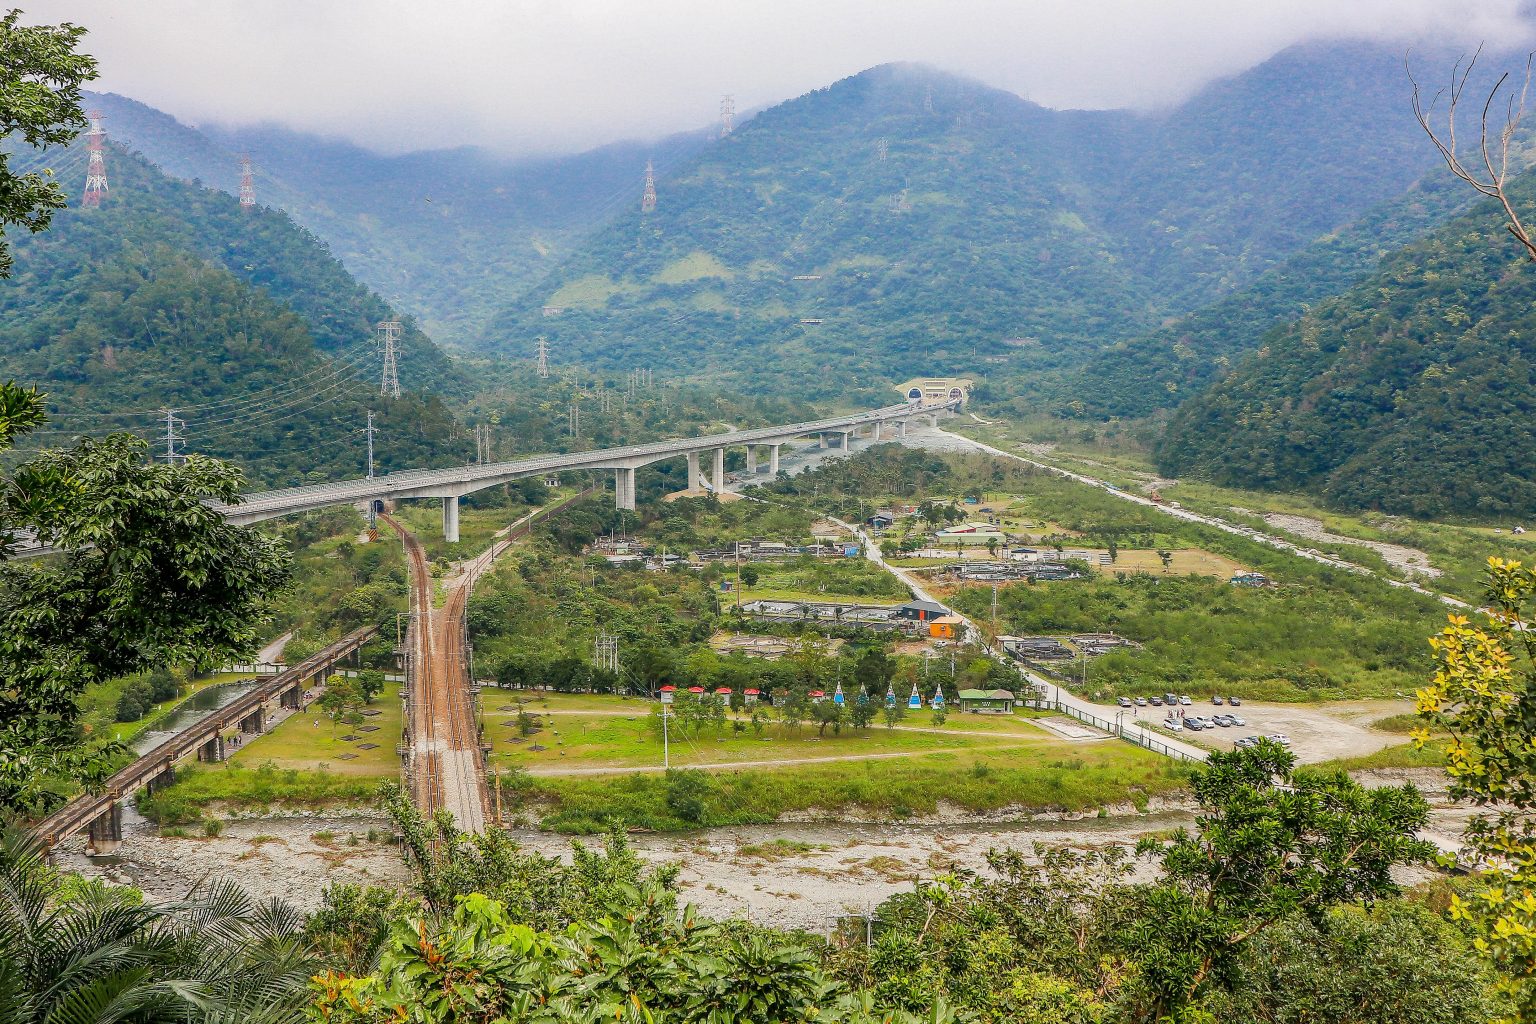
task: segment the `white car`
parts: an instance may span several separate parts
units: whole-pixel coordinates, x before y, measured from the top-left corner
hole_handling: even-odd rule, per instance
[[[1177,719],[1170,718],[1164,720],[1163,725],[1166,729],[1175,732],[1179,732],[1183,731],[1183,724]]]

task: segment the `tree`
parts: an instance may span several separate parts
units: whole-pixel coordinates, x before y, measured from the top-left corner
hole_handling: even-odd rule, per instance
[[[0,942],[6,953],[0,964],[0,1001],[7,1021],[23,1024],[68,1020],[86,1024],[111,1024],[127,1020],[154,1021],[280,1020],[296,1018],[308,1000],[307,981],[319,966],[300,936],[303,917],[277,900],[258,904],[234,886],[218,884],[194,891],[178,904],[162,908],[146,906],[137,891],[92,882],[69,889],[69,877],[52,870],[33,841],[12,835],[0,842]]]
[[[856,700],[849,706],[849,717],[851,725],[857,729],[867,729],[873,721],[877,713],[877,706],[873,700],[865,698]]]
[[[80,85],[97,77],[94,58],[74,52],[85,29],[67,22],[54,26],[21,26],[20,11],[12,10],[0,17],[0,141],[17,136],[26,147],[38,148],[66,144],[79,135],[87,123],[81,104]],[[19,225],[34,233],[47,228],[53,212],[66,206],[66,197],[59,184],[47,173],[15,174],[8,165],[16,147],[0,145],[0,278],[9,278],[13,261],[3,235],[8,225]]]
[[[1170,550],[1159,549],[1155,552],[1161,561],[1164,570],[1167,571],[1170,567],[1173,554]]]
[[[870,647],[860,654],[854,668],[854,678],[866,693],[879,693],[887,686],[895,671],[895,663],[882,647]]]
[[[840,734],[844,718],[844,706],[838,704],[831,700],[823,700],[812,706],[813,715],[818,727],[818,736],[824,736],[826,729],[830,725],[835,736]]]
[[[373,669],[367,669],[358,673],[357,678],[358,686],[364,704],[372,704],[384,689],[385,681],[385,674],[381,670]]]
[[[891,702],[884,705],[882,709],[883,718],[888,729],[893,729],[905,716],[906,710],[904,706],[898,702]]]
[[[1494,130],[1497,141],[1490,133],[1490,112],[1510,77],[1508,72],[1501,74],[1490,90],[1481,111],[1476,158],[1469,167],[1457,140],[1458,109],[1481,52],[1480,48],[1470,59],[1457,61],[1452,68],[1443,134],[1430,123],[1434,108],[1443,92],[1437,92],[1426,107],[1418,82],[1408,73],[1412,87],[1412,108],[1416,119],[1452,173],[1482,195],[1498,201],[1506,219],[1506,230],[1522,246],[1530,260],[1536,261],[1536,246],[1506,190],[1510,172],[1509,161],[1512,142],[1519,132],[1531,83],[1532,57],[1528,55],[1522,83],[1517,95],[1509,95],[1502,121]]]
[[[72,449],[44,452],[0,481],[0,528],[13,534],[29,532],[63,553],[46,561],[0,562],[0,675],[9,685],[0,695],[0,810],[40,810],[49,776],[67,774],[91,786],[106,773],[111,745],[83,745],[78,734],[78,697],[91,683],[168,663],[186,663],[205,670],[257,646],[270,597],[289,582],[292,564],[275,539],[231,523],[209,503],[237,503],[245,479],[227,464],[195,455],[170,465],[148,463],[146,442],[126,434],[81,440]],[[0,448],[42,421],[42,395],[9,383],[0,386]]]
[[[1448,625],[1430,641],[1439,665],[1432,681],[1417,694],[1418,710],[1427,723],[1413,734],[1420,748],[1430,742],[1432,727],[1449,733],[1445,748],[1452,798],[1469,801],[1489,811],[1473,818],[1466,831],[1463,861],[1475,866],[1479,885],[1451,901],[1451,916],[1474,930],[1479,942],[1513,976],[1514,995],[1525,1020],[1536,1014],[1536,825],[1528,815],[1536,805],[1536,718],[1532,718],[1532,701],[1536,699],[1536,570],[1519,562],[1489,558],[1487,592],[1491,614],[1478,626],[1464,616],[1451,616]]]
[[[750,587],[756,586],[760,578],[759,573],[756,567],[751,565],[747,565],[742,567],[738,575],[740,582],[743,586]]]
[[[317,702],[324,713],[332,720],[333,728],[355,715],[366,703],[362,690],[357,680],[348,677],[334,676],[327,682],[326,691]]]
[[[1245,943],[1298,913],[1318,920],[1332,906],[1371,901],[1397,891],[1390,874],[1393,866],[1429,859],[1435,850],[1415,835],[1427,820],[1428,806],[1412,786],[1365,789],[1340,771],[1296,770],[1295,756],[1275,743],[1262,739],[1256,748],[1213,753],[1192,778],[1192,789],[1202,811],[1193,833],[1180,829],[1161,853],[1164,880],[1146,898],[1150,912],[1127,936],[1126,952],[1140,963],[1148,1020],[1174,1018],[1213,986],[1226,989],[1233,983]],[[1148,840],[1143,852],[1159,848]]]

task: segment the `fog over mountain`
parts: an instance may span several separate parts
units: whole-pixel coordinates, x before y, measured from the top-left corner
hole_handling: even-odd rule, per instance
[[[26,9],[30,21],[74,20],[90,27],[89,47],[102,61],[101,89],[130,95],[190,122],[246,125],[267,122],[338,137],[387,153],[476,143],[507,154],[571,152],[620,139],[659,136],[712,122],[726,93],[741,111],[766,107],[872,66],[893,61],[921,61],[1057,108],[1157,107],[1179,102],[1215,78],[1240,72],[1299,42],[1369,40],[1407,48],[1416,43],[1517,47],[1531,34],[1520,0],[1352,0],[1255,0],[1237,5],[1219,0],[1096,0],[1068,5],[1010,0],[902,0],[877,9],[847,1],[711,4],[674,0],[651,2],[506,3],[493,0],[431,5],[395,0],[273,0],[257,4],[232,0],[40,0]]]

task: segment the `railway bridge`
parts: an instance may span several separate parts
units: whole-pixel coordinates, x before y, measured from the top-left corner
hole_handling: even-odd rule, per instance
[[[243,732],[262,732],[266,728],[268,705],[275,700],[282,707],[297,709],[302,707],[306,685],[326,680],[341,662],[355,653],[377,630],[370,625],[353,632],[285,671],[260,681],[254,687],[109,777],[100,793],[80,795],[39,822],[32,830],[49,849],[81,829],[87,830],[91,852],[98,855],[113,852],[122,839],[122,802],[142,787],[152,793],[174,780],[177,762],[194,754],[199,761],[220,762],[226,757],[225,733],[236,726]]]

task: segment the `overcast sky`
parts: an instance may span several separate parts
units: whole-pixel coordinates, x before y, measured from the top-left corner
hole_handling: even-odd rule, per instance
[[[85,0],[17,0],[31,22],[71,20],[91,29],[85,48],[101,59],[100,87],[150,103],[194,124],[273,121],[391,152],[473,143],[511,154],[573,151],[623,138],[649,138],[715,121],[723,94],[733,94],[738,109],[768,106],[883,62],[912,59],[968,75],[1052,107],[1155,106],[1175,102],[1212,78],[1240,71],[1301,40],[1363,37],[1406,44],[1417,39],[1519,45],[1530,35],[1520,0],[742,0]]]

